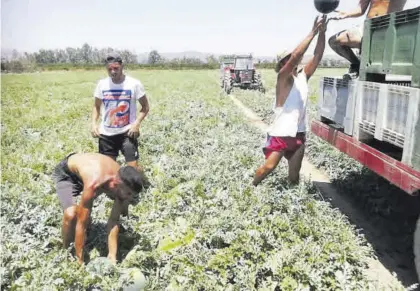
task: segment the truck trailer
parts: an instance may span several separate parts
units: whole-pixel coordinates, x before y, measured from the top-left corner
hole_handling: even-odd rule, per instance
[[[311,132],[403,190],[409,195],[419,195],[420,189],[420,6],[415,8],[401,11],[365,20],[363,37],[360,55],[361,61],[359,77],[355,79],[346,79],[334,76],[321,76],[317,107],[317,115],[311,124]],[[413,249],[417,274],[420,281],[420,219],[418,219],[414,237]]]

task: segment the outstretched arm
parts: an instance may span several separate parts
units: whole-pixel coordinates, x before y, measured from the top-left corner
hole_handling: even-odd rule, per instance
[[[287,76],[293,73],[294,68],[299,65],[300,62],[308,48],[311,42],[318,32],[319,26],[321,25],[322,19],[321,20],[317,17],[315,20],[312,30],[310,32],[305,38],[293,51],[289,59],[285,65],[281,68],[279,72],[278,79],[284,76]]]
[[[79,263],[82,264],[84,255],[83,251],[85,240],[86,234],[86,230],[90,215],[93,202],[94,192],[92,188],[84,187],[83,192],[80,203],[77,207],[77,220],[75,232],[75,252]]]
[[[318,32],[319,28],[321,25],[324,18],[317,17],[314,22],[313,28],[306,38],[302,41],[296,49],[292,52],[291,56],[287,62],[280,70],[277,77],[276,92],[276,106],[283,106],[287,99],[287,95],[282,93],[283,92],[289,77],[293,72],[294,68],[298,66],[304,54],[308,48],[311,42],[315,36]]]
[[[337,15],[330,18],[332,20],[339,20],[349,18],[356,18],[361,16],[364,15],[371,1],[372,0],[360,0],[358,6],[355,10],[349,12],[337,11],[338,10],[334,11],[338,13]]]
[[[304,71],[308,80],[313,74],[316,70],[323,56],[323,55],[325,48],[325,37],[326,25],[328,25],[324,22],[323,26],[320,28],[317,43],[314,51],[314,55],[307,65],[305,66]]]

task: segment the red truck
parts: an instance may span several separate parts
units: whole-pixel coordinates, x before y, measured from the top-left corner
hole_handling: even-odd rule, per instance
[[[334,76],[321,78],[318,100],[317,117],[311,124],[311,132],[405,191],[409,195],[418,195],[420,190],[420,6],[370,19],[365,20],[361,54],[361,64],[359,78],[349,81]],[[414,251],[417,274],[420,279],[420,220],[419,218],[414,236]]]

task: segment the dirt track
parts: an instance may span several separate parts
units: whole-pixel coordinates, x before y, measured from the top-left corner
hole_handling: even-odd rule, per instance
[[[302,164],[301,174],[306,178],[309,178],[319,190],[326,201],[330,202],[332,206],[337,208],[348,217],[350,222],[354,224],[359,228],[363,229],[363,232],[370,243],[375,244],[377,253],[378,259],[370,259],[369,265],[368,276],[376,290],[392,290],[389,284],[400,286],[402,290],[419,290],[416,286],[417,280],[416,275],[413,269],[401,269],[399,260],[394,257],[388,250],[389,241],[387,241],[386,235],[372,223],[366,215],[356,207],[353,204],[346,195],[341,195],[337,189],[332,185],[329,176],[315,168],[305,157]],[[264,132],[268,125],[263,122],[261,118],[232,95],[229,95],[234,104],[243,111],[244,115],[248,118],[250,123]],[[398,268],[398,275],[401,280],[401,282],[390,273],[394,272]],[[387,269],[382,262],[386,262],[386,266],[392,266]]]

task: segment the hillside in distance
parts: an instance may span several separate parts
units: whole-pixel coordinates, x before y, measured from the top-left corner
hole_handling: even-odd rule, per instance
[[[190,58],[199,59],[204,62],[206,61],[209,56],[213,55],[217,59],[224,54],[216,53],[210,53],[195,51],[186,51],[182,52],[158,52],[164,59],[169,60],[186,58]],[[271,56],[265,56],[253,55],[256,60],[272,62],[276,57],[275,55]],[[333,53],[329,53],[324,55],[323,59],[327,59],[339,61],[344,59],[343,58]],[[138,54],[138,61],[141,63],[146,63],[148,59],[149,54],[147,51],[142,53]],[[306,63],[312,56],[312,54],[306,54],[303,59],[303,63]],[[239,53],[242,54],[247,54],[245,53]]]

